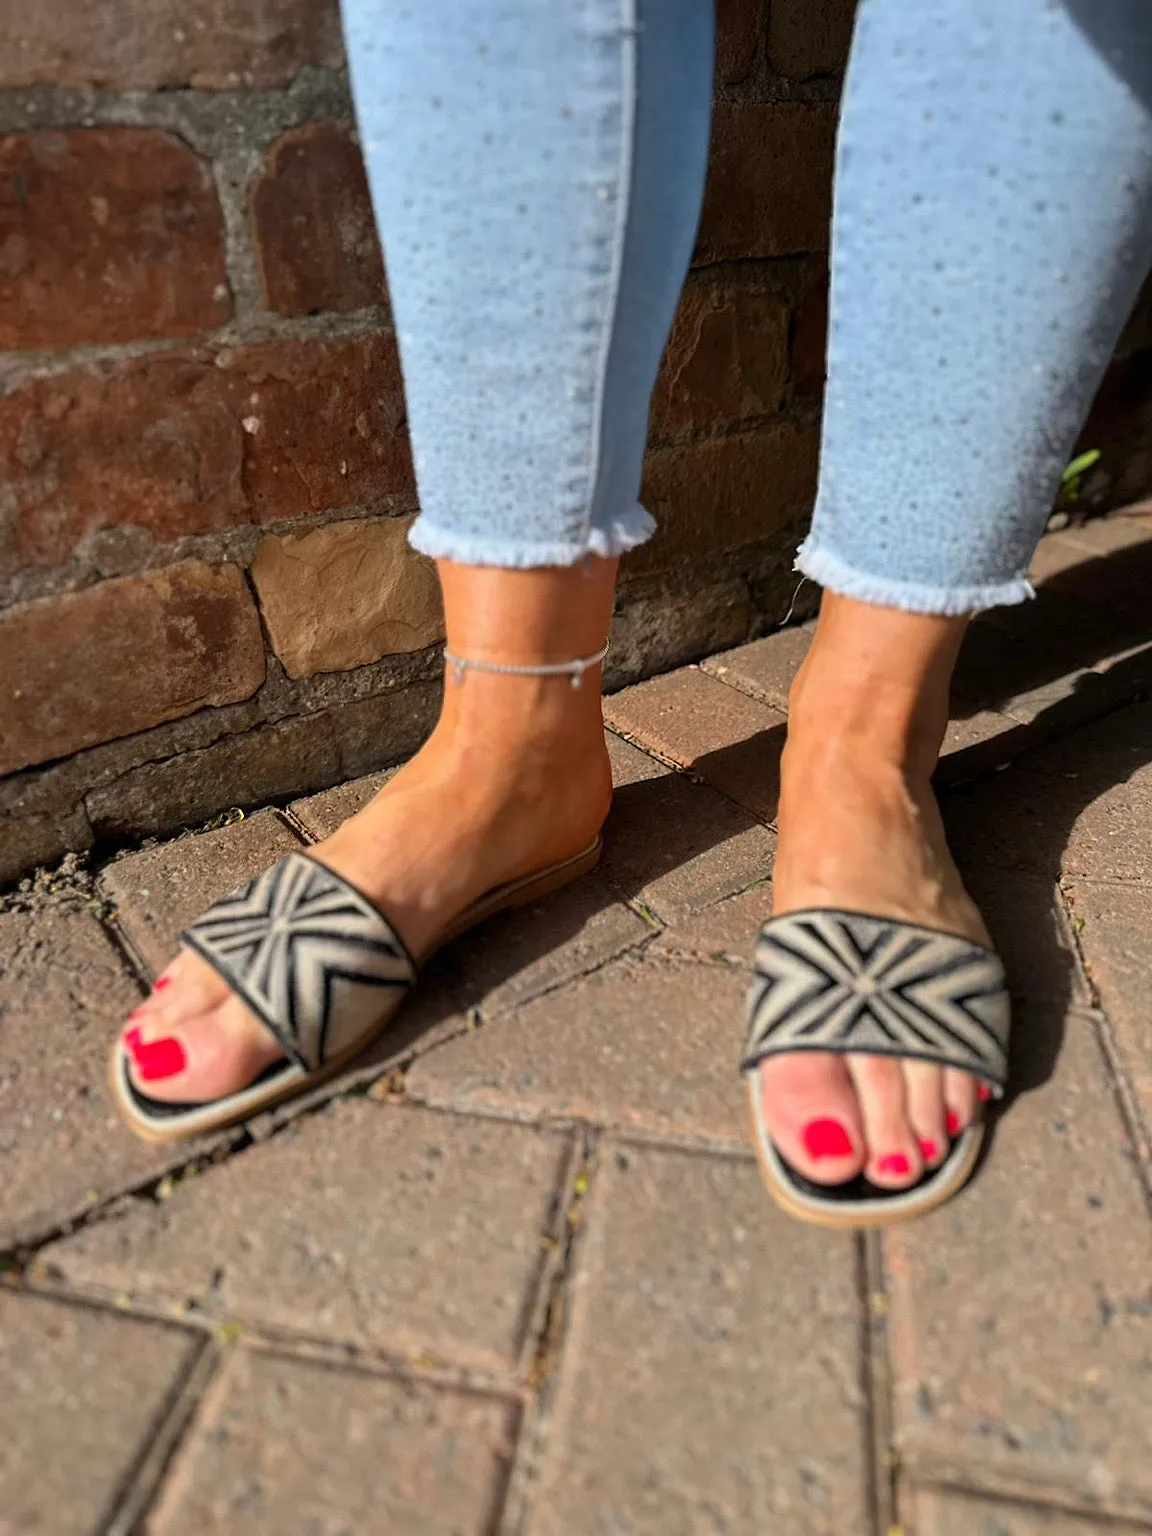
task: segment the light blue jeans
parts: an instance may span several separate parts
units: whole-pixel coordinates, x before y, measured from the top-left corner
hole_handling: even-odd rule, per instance
[[[953,614],[1027,597],[1025,571],[1096,387],[1152,257],[1152,0],[862,0],[843,106],[837,161],[829,367],[819,494],[813,526],[797,567],[838,592],[911,610]],[[354,92],[399,337],[422,512],[412,532],[419,550],[460,562],[518,567],[571,564],[592,553],[614,557],[649,537],[653,523],[638,501],[651,389],[695,239],[707,155],[712,65],[712,0],[343,0]]]

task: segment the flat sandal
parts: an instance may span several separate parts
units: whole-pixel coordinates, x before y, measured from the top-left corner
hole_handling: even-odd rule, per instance
[[[450,940],[499,912],[535,901],[590,871],[600,859],[603,844],[599,836],[581,853],[532,874],[498,886],[470,906],[437,934],[416,960],[377,905],[347,879],[306,851],[296,850],[209,909],[180,936],[180,941],[212,967],[277,1040],[285,1054],[248,1085],[215,1101],[171,1102],[145,1095],[130,1077],[128,1052],[119,1037],[112,1050],[108,1075],[117,1112],[138,1135],[149,1141],[175,1141],[243,1121],[326,1080],[364,1051],[379,1035],[416,984],[419,965]]]
[[[930,927],[858,912],[821,908],[791,912],[768,920],[760,930],[748,999],[749,1037],[741,1069],[747,1081],[755,1146],[763,1178],[772,1197],[793,1216],[816,1225],[841,1228],[875,1227],[922,1216],[959,1192],[977,1163],[985,1129],[982,1113],[953,1139],[944,1161],[907,1189],[888,1189],[873,1184],[863,1173],[840,1185],[823,1185],[807,1178],[785,1160],[765,1124],[758,1066],[772,1056],[800,1051],[891,1056],[967,1071],[985,1085],[993,1099],[1004,1097],[1011,1005],[1003,965],[994,951],[967,938]]]

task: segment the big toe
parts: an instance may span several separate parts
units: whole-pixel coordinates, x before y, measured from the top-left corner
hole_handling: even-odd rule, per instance
[[[122,1035],[131,1077],[144,1094],[166,1102],[201,1102],[216,1099],[245,1087],[283,1053],[274,1038],[200,958],[183,954],[161,977],[146,1003],[130,1017]]]
[[[814,1053],[791,1053],[769,1058],[757,1068],[764,1119],[771,1138],[787,1162],[800,1173],[815,1182],[832,1185],[850,1180],[864,1168],[868,1153],[857,1100],[848,1069],[840,1058]]]

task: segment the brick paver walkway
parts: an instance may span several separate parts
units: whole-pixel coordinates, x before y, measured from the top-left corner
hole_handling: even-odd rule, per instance
[[[459,942],[432,966],[418,1000],[369,1058],[307,1100],[177,1151],[142,1146],[114,1121],[102,1083],[107,1045],[191,915],[288,848],[321,835],[370,793],[379,777],[115,858],[93,874],[67,864],[0,902],[0,1533],[176,1536],[392,1536],[845,1536],[1113,1536],[1152,1529],[1152,707],[1152,515],[1127,514],[1044,542],[1039,602],[978,621],[965,654],[943,779],[953,843],[1009,965],[1017,998],[1013,1092],[982,1174],[964,1196],[925,1222],[882,1238],[823,1234],[789,1222],[767,1202],[744,1137],[739,1058],[744,955],[768,902],[775,778],[789,680],[808,638],[795,629],[632,688],[607,701],[618,789],[602,869],[558,896]]]

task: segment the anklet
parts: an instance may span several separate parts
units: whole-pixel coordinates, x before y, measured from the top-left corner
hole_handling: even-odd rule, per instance
[[[460,686],[468,669],[508,675],[525,676],[550,676],[565,675],[570,677],[572,689],[580,689],[584,672],[603,661],[609,650],[609,642],[605,642],[604,646],[594,655],[569,661],[534,665],[520,665],[481,661],[458,656],[445,647],[443,654],[452,671],[452,682]]]

